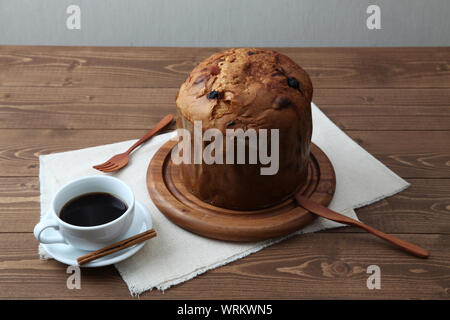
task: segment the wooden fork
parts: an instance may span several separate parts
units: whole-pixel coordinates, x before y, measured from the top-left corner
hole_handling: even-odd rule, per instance
[[[171,113],[162,119],[155,127],[148,132],[138,141],[125,152],[114,156],[107,161],[101,164],[93,166],[93,168],[106,173],[109,172],[113,172],[118,170],[122,168],[128,164],[129,160],[129,154],[137,147],[148,140],[166,126],[171,123],[174,117]]]

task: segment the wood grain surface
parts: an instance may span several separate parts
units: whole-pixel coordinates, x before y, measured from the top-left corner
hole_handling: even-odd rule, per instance
[[[140,299],[234,299],[300,299],[304,298],[335,299],[359,298],[366,299],[450,299],[450,48],[284,48],[279,50],[292,58],[310,73],[315,89],[313,100],[334,122],[359,144],[387,166],[412,184],[408,190],[356,211],[363,222],[427,248],[432,255],[426,260],[414,258],[355,228],[343,228],[294,237],[237,261],[208,272],[164,292],[154,291],[141,295]],[[33,225],[39,220],[39,155],[138,138],[166,114],[174,111],[174,100],[177,88],[195,65],[218,49],[214,48],[139,48],[39,47],[1,46],[0,51],[0,298],[65,299],[131,299],[127,287],[113,267],[82,271],[82,290],[69,290],[66,286],[67,275],[65,266],[55,261],[39,261],[36,241],[32,234]],[[381,290],[368,290],[366,268],[373,263],[381,267]]]

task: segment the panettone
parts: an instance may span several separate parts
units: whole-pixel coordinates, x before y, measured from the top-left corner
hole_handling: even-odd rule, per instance
[[[290,196],[304,184],[307,174],[312,130],[311,103],[313,90],[311,81],[307,73],[298,65],[285,55],[269,50],[241,48],[229,50],[214,54],[195,67],[181,87],[176,98],[177,112],[177,127],[187,129],[191,134],[191,144],[194,145],[194,121],[201,121],[203,132],[212,128],[220,130],[225,135],[226,129],[270,129],[279,129],[279,164],[277,173],[272,175],[262,175],[260,169],[268,166],[260,163],[254,164],[207,164],[181,163],[182,180],[189,191],[202,200],[216,206],[240,210],[254,210],[278,203]]]

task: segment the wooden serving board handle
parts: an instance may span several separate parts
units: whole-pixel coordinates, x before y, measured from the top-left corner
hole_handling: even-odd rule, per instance
[[[298,193],[295,197],[298,204],[311,212],[327,219],[341,223],[358,227],[363,229],[373,234],[378,237],[391,243],[409,253],[421,258],[426,258],[430,255],[428,251],[418,246],[398,238],[392,235],[387,234],[381,231],[367,225],[359,221],[353,219],[331,210],[299,194]]]

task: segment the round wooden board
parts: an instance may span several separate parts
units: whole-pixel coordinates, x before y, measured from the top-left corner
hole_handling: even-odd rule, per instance
[[[179,226],[192,232],[210,238],[232,241],[256,241],[286,235],[304,227],[313,221],[316,216],[305,209],[297,205],[293,197],[272,207],[251,211],[237,211],[214,206],[202,201],[190,193],[184,186],[181,180],[179,167],[171,161],[171,151],[177,142],[169,141],[156,152],[150,163],[147,173],[147,186],[150,196],[157,207],[166,217]],[[307,183],[301,189],[302,194],[323,205],[328,206],[332,199],[336,185],[334,169],[329,159],[316,145],[311,144],[311,158],[309,163]]]

